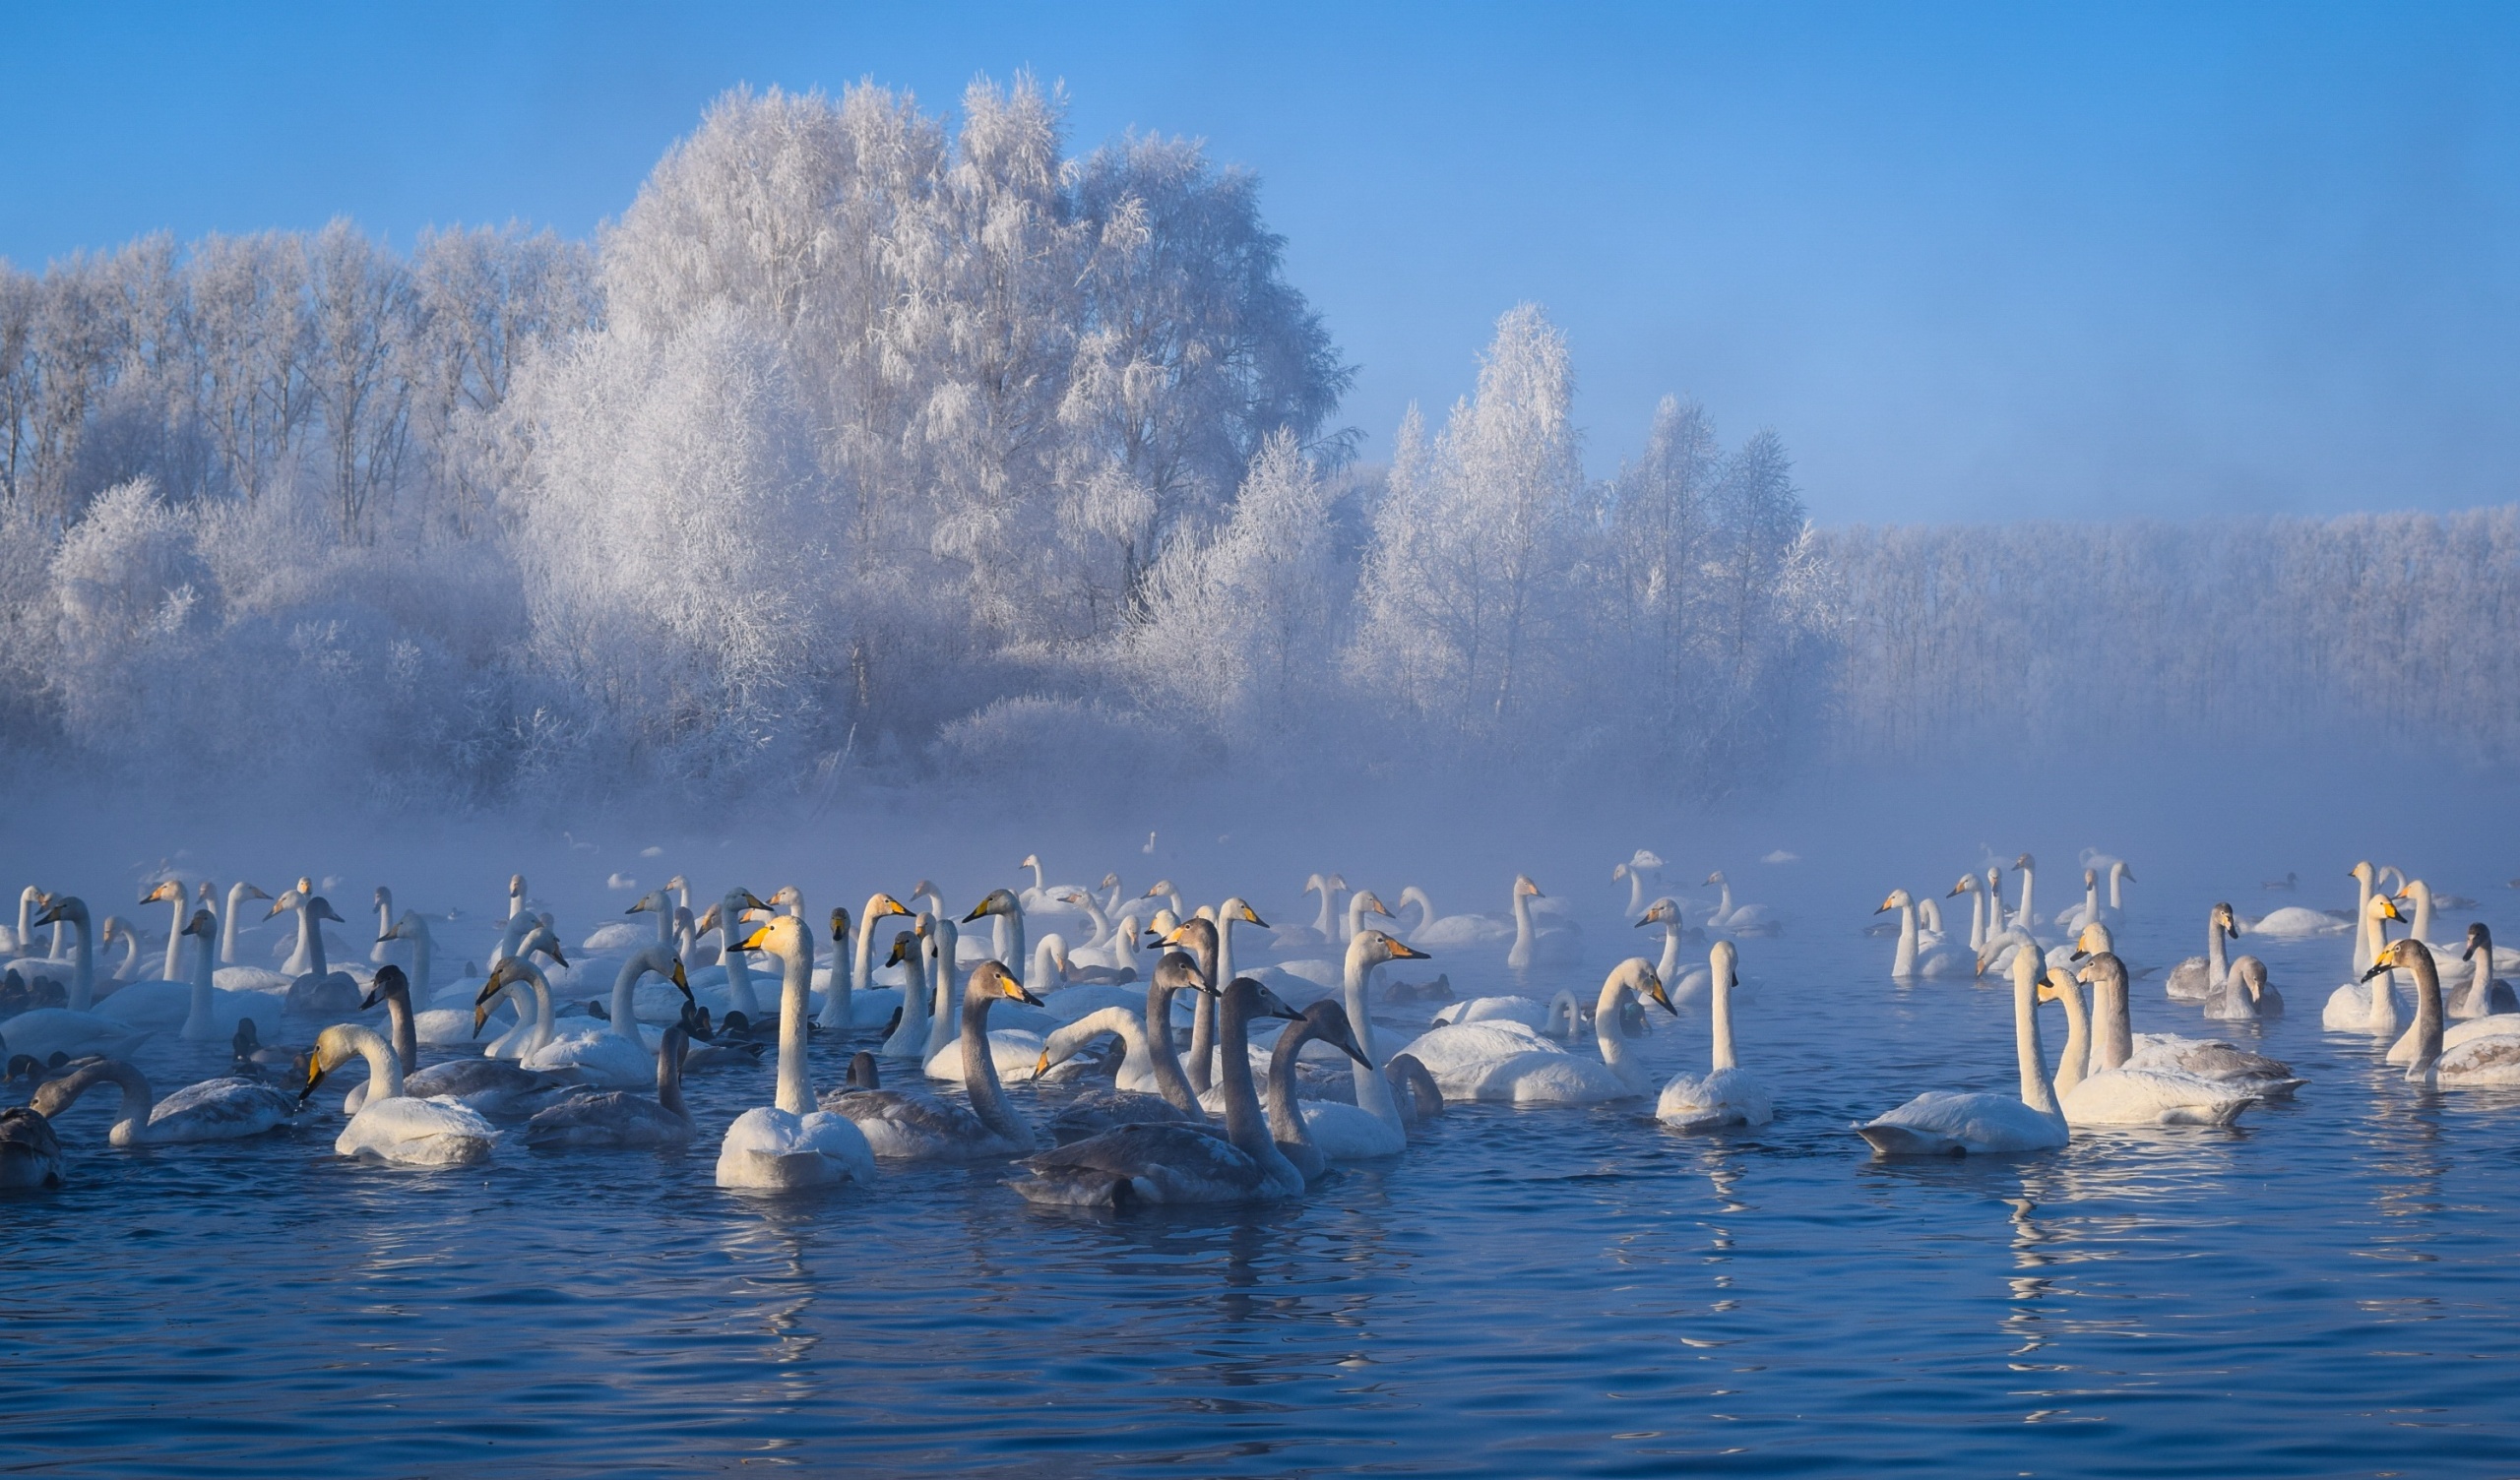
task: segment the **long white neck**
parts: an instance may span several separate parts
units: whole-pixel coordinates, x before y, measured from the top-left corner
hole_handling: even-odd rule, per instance
[[[555,1014],[547,980],[539,970],[526,963],[526,985],[511,984],[508,990],[514,994],[522,1036],[512,1033],[503,1042],[513,1047],[512,1058],[527,1058],[548,1044],[556,1034]]]
[[[1714,968],[1710,989],[1712,1035],[1711,1071],[1737,1068],[1737,1063],[1731,1012],[1733,971],[1718,966]]]
[[[1717,914],[1724,920],[1729,921],[1734,909],[1729,879],[1720,881],[1720,901]]]
[[[802,931],[796,931],[797,948],[784,960],[776,1106],[782,1110],[801,1117],[817,1108],[811,1087],[807,1059],[812,963],[811,936]]]
[[[1064,983],[1059,960],[1065,943],[1060,935],[1054,932],[1044,936],[1036,946],[1030,967],[1031,982],[1045,989]]]
[[[636,987],[640,979],[651,970],[664,976],[671,970],[671,956],[662,947],[633,954],[618,970],[611,996],[611,1032],[629,1041],[645,1053],[649,1051],[636,1017],[635,1007]]]
[[[1624,1079],[1629,1075],[1628,1051],[1619,1019],[1621,1008],[1629,990],[1625,971],[1614,971],[1605,982],[1597,1000],[1595,1019],[1596,1039],[1606,1065]]]
[[[1534,929],[1528,895],[1517,888],[1513,895],[1513,909],[1516,931],[1514,951],[1517,955],[1526,955],[1533,945]]]
[[[1678,978],[1682,926],[1675,911],[1671,917],[1663,922],[1664,942],[1658,970],[1665,982],[1675,982]]]
[[[1032,870],[1033,876],[1033,891],[1036,894],[1040,894],[1045,887],[1043,870],[1037,859],[1026,866]]]
[[[1019,901],[1008,906],[1005,911],[994,916],[993,930],[995,957],[1003,962],[1024,961],[1027,944],[1024,912]]]
[[[189,901],[180,891],[171,902],[171,916],[168,940],[164,953],[161,979],[171,981],[184,980],[181,974],[181,946]]]
[[[2053,1083],[2054,1091],[2060,1095],[2069,1094],[2089,1074],[2090,1024],[2079,989],[2069,978],[2064,978],[2058,988],[2068,1022],[2068,1034]]]
[[[1333,891],[1325,884],[1320,887],[1321,901],[1316,924],[1317,932],[1326,944],[1334,941],[1332,933],[1334,927],[1335,909]]]
[[[2023,867],[2018,870],[2020,877],[2020,901],[2017,922],[2024,931],[2031,931],[2035,922],[2034,897],[2035,870],[2030,867]]]
[[[1217,923],[1218,943],[1218,974],[1220,982],[1229,982],[1236,975],[1233,953],[1233,919],[1221,907]]]
[[[215,941],[210,935],[198,936],[200,942],[195,970],[191,979],[187,1018],[178,1036],[187,1041],[212,1041],[219,1036],[214,1015]],[[180,934],[176,938],[179,943],[184,937]]]
[[[1360,938],[1352,943],[1347,953],[1343,980],[1343,1004],[1354,1035],[1368,1064],[1350,1064],[1357,1105],[1405,1137],[1406,1126],[1388,1082],[1379,1070],[1383,1061],[1376,1045],[1374,1027],[1367,1007],[1368,985],[1375,956],[1369,943]]]
[[[22,890],[16,934],[17,950],[23,954],[32,954],[32,913],[39,894],[33,887],[30,886]]]
[[[1628,906],[1628,913],[1633,914],[1641,912],[1645,904],[1644,892],[1644,882],[1640,872],[1632,868],[1627,872],[1627,879],[1630,886],[1630,902]]]
[[[73,979],[68,996],[68,1006],[73,1011],[86,1012],[94,1005],[95,981],[93,945],[90,921],[84,915],[69,922],[72,928]]]
[[[2086,897],[2086,906],[2084,917],[2086,923],[2100,918],[2098,896],[2098,883],[2096,877],[2087,883]]]
[[[1364,928],[1364,919],[1368,909],[1369,893],[1361,891],[1351,896],[1348,911],[1348,940],[1354,940]]]
[[[1917,911],[1913,903],[1900,906],[1901,927],[1894,962],[1893,976],[1908,977],[1915,975],[1919,945]]]
[[[1985,912],[1984,895],[1981,891],[1973,889],[1969,892],[1972,897],[1972,923],[1970,939],[1970,947],[1973,953],[1983,952],[1985,946]]]
[[[2126,869],[2122,862],[2111,866],[2109,876],[2110,884],[2110,907],[2115,911],[2123,911],[2121,888]]]
[[[349,1030],[350,1045],[365,1059],[371,1074],[365,1104],[372,1105],[380,1100],[402,1096],[405,1092],[403,1068],[389,1042],[371,1029],[352,1025]]]
[[[415,1004],[426,1005],[434,996],[433,973],[433,938],[425,921],[414,917],[414,930],[409,937],[411,955],[410,991]]]
[[[307,963],[306,970],[319,977],[328,974],[328,964],[319,920],[311,914],[312,900],[299,906],[299,933],[298,956]]]
[[[952,1010],[959,970],[957,957],[959,949],[958,926],[950,917],[939,916],[935,924],[933,964],[928,976],[927,1053],[931,1055],[945,1047],[959,1028]]]
[[[2430,942],[2433,910],[2431,893],[2427,887],[2420,881],[2409,888],[2416,901],[2416,912],[2411,931],[2414,938],[2421,942]]]
[[[2375,953],[2372,943],[2378,925],[2371,908],[2373,889],[2370,871],[2366,866],[2356,871],[2359,888],[2359,894],[2356,917],[2358,924],[2353,941],[2353,968],[2357,981],[2372,962]]]
[[[739,896],[730,896],[721,900],[720,913],[723,947],[720,957],[726,973],[729,1010],[744,1012],[749,1019],[758,1017],[761,1008],[752,982],[749,954],[735,947],[744,935],[740,921],[742,906]],[[836,980],[847,974],[848,953],[843,949],[835,952],[833,975]]]
[[[2051,1116],[2059,1113],[2053,1087],[2045,1060],[2036,1013],[2037,1006],[2036,985],[2040,968],[2035,948],[2024,948],[2014,961],[2016,1038],[2021,1099],[2033,1109]]]

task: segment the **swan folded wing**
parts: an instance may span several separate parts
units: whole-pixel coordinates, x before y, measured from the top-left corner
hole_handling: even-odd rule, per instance
[[[1222,1128],[1195,1121],[1160,1095],[1122,1089],[1091,1092],[1078,1097],[1051,1116],[1045,1125],[1055,1144],[1063,1145],[1129,1125],[1152,1124],[1180,1124],[1222,1137]]]
[[[1009,1184],[1030,1201],[1070,1205],[1118,1205],[1133,1201],[1178,1203],[1243,1201],[1269,1195],[1272,1185],[1255,1160],[1226,1140],[1178,1124],[1139,1124],[1124,1127],[1035,1155],[1022,1163],[1030,1175]]]
[[[1772,1101],[1765,1087],[1756,1079],[1739,1069],[1725,1069],[1704,1076],[1678,1075],[1665,1085],[1658,1099],[1657,1119],[1685,1129],[1732,1125],[1753,1126],[1768,1124],[1773,1118]]]
[[[876,1158],[922,1159],[980,1154],[1005,1149],[1005,1144],[969,1107],[926,1094],[879,1089],[834,1092],[821,1100],[825,1111],[844,1116],[856,1125]]]
[[[2520,1086],[2520,1034],[2504,1033],[2474,1038],[2442,1053],[2435,1068],[2441,1082],[2481,1086]]]
[[[1355,1160],[1397,1155],[1408,1149],[1407,1136],[1374,1114],[1354,1104],[1331,1100],[1302,1099],[1296,1105],[1305,1121],[1307,1132],[1320,1153],[1331,1160]]]
[[[261,1134],[290,1120],[298,1107],[295,1098],[272,1086],[247,1079],[228,1077],[197,1082],[177,1090],[152,1107],[148,1135],[150,1141],[177,1142],[234,1139]]]
[[[1530,1053],[1567,1055],[1566,1049],[1530,1026],[1510,1019],[1494,1019],[1437,1027],[1395,1050],[1408,1052],[1426,1068],[1448,1099],[1474,1098],[1470,1086],[1487,1069],[1513,1056]]]
[[[2067,1135],[2063,1118],[2040,1113],[2015,1096],[1983,1092],[1936,1092],[1923,1093],[1871,1122],[1854,1127],[1878,1151],[1888,1154],[1936,1154],[1981,1153],[2052,1148],[2066,1143]]]
[[[863,1134],[848,1118],[820,1110],[799,1116],[770,1106],[745,1111],[729,1127],[722,1146],[716,1174],[720,1186],[780,1190],[818,1185],[841,1180],[872,1181],[875,1175],[874,1158]]]
[[[2122,1069],[2172,1073],[2243,1085],[2255,1096],[2286,1094],[2305,1081],[2294,1077],[2288,1064],[2244,1050],[2225,1040],[2194,1040],[2175,1035],[2140,1033],[2133,1035],[2132,1049]]]
[[[635,1088],[653,1082],[656,1073],[654,1057],[616,1032],[608,1029],[554,1039],[521,1061],[524,1068],[544,1074],[568,1077],[580,1082],[607,1087]]]
[[[2098,1073],[2084,1079],[2062,1098],[2062,1110],[2069,1124],[2111,1126],[2228,1126],[2257,1098],[2245,1090],[2187,1074],[2123,1068]]]
[[[514,1061],[484,1058],[447,1060],[420,1070],[406,1079],[406,1094],[425,1098],[452,1098],[481,1114],[498,1114],[529,1101],[543,1098],[567,1088],[567,1081],[525,1068]]]
[[[467,1164],[486,1159],[493,1153],[498,1133],[476,1112],[455,1101],[403,1095],[368,1103],[354,1116],[336,1141],[336,1151],[344,1155],[371,1155],[399,1164],[444,1166]]]
[[[690,1121],[672,1114],[651,1095],[626,1090],[582,1092],[537,1111],[525,1127],[525,1139],[528,1146],[641,1146],[680,1144],[689,1141],[694,1129]]]

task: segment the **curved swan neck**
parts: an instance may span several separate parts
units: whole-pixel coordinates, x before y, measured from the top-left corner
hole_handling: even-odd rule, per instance
[[[1613,971],[1603,985],[1596,1004],[1595,1026],[1596,1039],[1605,1063],[1615,1071],[1625,1071],[1628,1050],[1619,1023],[1620,1010],[1630,990],[1628,974],[1622,969]]]
[[[1972,921],[1970,947],[1973,954],[1984,951],[1986,940],[1985,913],[1985,898],[1983,891],[1973,888],[1968,892],[1972,897]]]
[[[1384,1059],[1375,1043],[1367,997],[1372,968],[1380,962],[1383,953],[1376,950],[1377,942],[1361,934],[1352,942],[1347,952],[1343,976],[1342,1002],[1353,1037],[1370,1063],[1350,1065],[1358,1105],[1392,1128],[1406,1133],[1406,1124],[1389,1083],[1380,1071]]]
[[[2122,961],[2110,952],[2093,957],[2099,968],[2094,974],[2091,1015],[2094,1020],[2091,1071],[2121,1069],[2131,1055],[2131,1021],[2127,978]]]
[[[129,1144],[146,1137],[155,1100],[151,1084],[136,1067],[120,1060],[106,1059],[80,1067],[64,1078],[39,1087],[34,1106],[48,1118],[58,1117],[89,1090],[102,1083],[112,1083],[121,1090],[121,1103],[108,1140],[113,1144]]]
[[[2443,1001],[2437,972],[2428,950],[2420,945],[2408,953],[2412,958],[2410,968],[2416,979],[2417,1012],[2413,1031],[2415,1042],[2415,1059],[2409,1071],[2409,1079],[2426,1079],[2431,1076],[2443,1049]],[[2375,978],[2373,985],[2377,989],[2387,991],[2387,976]]]
[[[633,954],[623,964],[617,973],[610,1000],[611,1032],[628,1040],[645,1052],[648,1048],[635,1014],[636,986],[642,977],[652,971],[669,977],[673,958],[663,947],[650,947]]]
[[[181,973],[181,946],[183,939],[183,930],[189,918],[190,900],[180,889],[171,902],[171,918],[167,943],[164,953],[161,973],[163,979],[171,981],[183,980]]]
[[[2044,1056],[2038,1020],[2036,987],[2039,968],[2035,947],[2016,954],[2013,970],[2017,1052],[2021,1097],[2032,1109],[2051,1116],[2060,1113]]]
[[[1237,991],[1229,985],[1220,1018],[1221,1060],[1218,1079],[1221,1087],[1228,1140],[1271,1173],[1274,1181],[1301,1183],[1300,1177],[1276,1146],[1253,1084],[1249,1053],[1247,1020],[1257,994],[1247,987]]]
[[[2068,977],[2051,983],[2057,992],[2067,1018],[2068,1033],[2053,1083],[2057,1094],[2069,1093],[2088,1076],[2091,1035],[2089,1018],[2078,986]]]
[[[1297,1061],[1303,1044],[1319,1035],[1317,1025],[1309,1018],[1288,1024],[1273,1047],[1265,1088],[1265,1113],[1275,1141],[1306,1146],[1314,1145],[1306,1122],[1301,1113],[1294,1085]]]
[[[365,1103],[371,1105],[382,1099],[399,1097],[405,1094],[403,1067],[391,1044],[371,1029],[353,1025],[348,1028],[349,1046],[364,1058],[370,1071],[370,1087]]]
[[[219,958],[221,964],[235,964],[236,939],[238,918],[242,905],[252,887],[242,880],[228,888],[225,894],[224,907],[220,916]]]
[[[992,997],[981,984],[982,973],[977,971],[966,986],[960,1017],[960,1044],[966,1088],[975,1113],[999,1138],[1029,1145],[1035,1138],[1008,1101],[996,1069],[986,1024]]]
[[[808,1053],[809,1013],[813,951],[811,935],[801,929],[793,932],[794,949],[784,954],[784,965],[776,1104],[779,1109],[801,1117],[817,1108],[809,1078]]]
[[[1678,980],[1682,928],[1678,915],[1675,909],[1670,917],[1663,922],[1664,943],[1657,971],[1668,984]]]
[[[1207,1116],[1189,1082],[1173,1041],[1171,1004],[1178,989],[1161,980],[1164,967],[1160,962],[1148,988],[1145,1021],[1152,1072],[1160,1094],[1174,1107],[1204,1122]]]
[[[1513,894],[1512,906],[1516,932],[1514,951],[1519,954],[1528,952],[1533,943],[1534,929],[1528,895],[1518,887]]]
[[[417,1070],[418,1048],[414,1018],[407,989],[399,986],[388,986],[384,991],[384,1004],[388,1014],[391,1042],[398,1060],[407,1073]]]

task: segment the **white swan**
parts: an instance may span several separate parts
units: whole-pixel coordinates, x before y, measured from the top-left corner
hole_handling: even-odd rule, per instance
[[[1675,1003],[1690,1002],[1707,990],[1711,979],[1707,966],[1681,968],[1679,952],[1685,939],[1704,940],[1703,932],[1686,924],[1679,902],[1669,895],[1654,900],[1635,923],[1635,929],[1661,924],[1665,939],[1656,971],[1666,984],[1666,992]],[[1550,1007],[1553,1016],[1558,1006],[1554,998]]]
[[[570,1084],[559,1078],[528,1070],[516,1061],[486,1056],[460,1056],[421,1068],[406,1068],[404,1093],[419,1098],[452,1100],[488,1117],[528,1115],[546,1104]],[[415,1066],[420,1041],[410,1007],[409,981],[400,966],[380,967],[362,1010],[382,1005],[389,1017],[389,1042],[400,1064]],[[496,966],[483,998],[527,981],[533,968],[519,959]],[[344,1098],[344,1113],[357,1115],[378,1083],[372,1079],[353,1086]],[[547,1025],[549,995],[546,983],[537,983],[538,1018]]]
[[[987,1013],[995,1001],[1010,1000],[1040,1006],[1040,1000],[993,959],[975,967],[965,987],[960,1015],[960,1045],[968,1107],[929,1094],[877,1089],[835,1094],[822,1099],[823,1107],[855,1122],[876,1157],[914,1160],[972,1160],[1031,1151],[1039,1144],[1034,1132],[1006,1098],[988,1039]]]
[[[94,1012],[95,984],[91,917],[83,899],[66,894],[53,899],[33,923],[66,926],[70,932],[71,969],[64,1008],[36,1008],[0,1021],[0,1037],[10,1053],[30,1055],[41,1062],[58,1053],[76,1057],[93,1054],[126,1059],[154,1029],[139,1029]]]
[[[1075,906],[1062,896],[1071,893],[1082,893],[1082,887],[1072,884],[1051,886],[1044,883],[1044,873],[1037,854],[1028,854],[1017,867],[1033,870],[1034,885],[1022,892],[1021,902],[1028,912],[1036,914],[1056,914],[1079,913]]]
[[[2392,1036],[2398,1032],[2401,1019],[2389,973],[2370,974],[2367,965],[2384,948],[2384,921],[2403,918],[2388,895],[2371,893],[2364,904],[2355,956],[2365,964],[2361,978],[2336,987],[2322,1010],[2322,1027],[2331,1031],[2365,1033],[2374,1036]],[[2367,874],[2368,864],[2357,866]]]
[[[1540,965],[1569,965],[1578,962],[1583,955],[1580,937],[1570,929],[1538,930],[1533,919],[1532,900],[1542,896],[1542,890],[1527,876],[1517,875],[1511,895],[1515,934],[1507,958],[1508,967],[1519,972]]]
[[[808,1015],[813,959],[812,934],[793,916],[776,916],[742,940],[738,949],[767,951],[784,963],[776,1104],[744,1111],[726,1131],[716,1166],[716,1185],[725,1189],[785,1191],[849,1180],[871,1183],[875,1174],[874,1157],[864,1135],[846,1117],[817,1109],[807,1066]]]
[[[1326,1153],[1337,1160],[1399,1154],[1408,1145],[1407,1126],[1383,1070],[1384,1056],[1378,1052],[1367,998],[1371,974],[1377,966],[1396,959],[1427,959],[1429,956],[1380,931],[1359,929],[1351,940],[1344,963],[1342,984],[1344,1023],[1354,1043],[1353,1078],[1357,1117],[1334,1111],[1321,1111],[1315,1130]]]
[[[1278,1147],[1254,1088],[1248,1042],[1248,1019],[1260,1014],[1294,1021],[1299,1016],[1251,978],[1228,981],[1223,992],[1219,1079],[1225,1090],[1226,1137],[1221,1139],[1202,1129],[1177,1123],[1130,1124],[1035,1155],[1022,1164],[1027,1174],[1011,1184],[1027,1201],[1057,1205],[1123,1206],[1134,1202],[1204,1203],[1273,1201],[1301,1195],[1305,1178]]]
[[[1984,951],[1988,933],[1986,903],[1989,894],[1973,873],[1965,873],[1945,897],[1953,897],[1963,894],[1971,894],[1972,912],[1972,924],[1969,942],[1969,951],[1973,956]]]
[[[1876,914],[1895,909],[1900,912],[1899,933],[1892,971],[1894,979],[1935,978],[1971,974],[1963,969],[1959,954],[1948,951],[1937,951],[1921,960],[1922,934],[1919,927],[1919,903],[1907,891],[1901,888],[1893,892],[1876,910]]]
[[[2206,955],[2181,959],[2165,978],[2164,993],[2173,1001],[2204,1002],[2222,993],[2228,973],[2226,939],[2242,933],[2232,906],[2227,902],[2217,902],[2209,912],[2209,935]]]
[[[1870,1122],[1853,1127],[1880,1154],[1992,1154],[2052,1149],[2067,1144],[2068,1127],[2057,1103],[2041,1046],[2036,1013],[2043,963],[2036,951],[2014,951],[2011,963],[2019,1093],[1926,1092]]]
[[[1708,876],[1704,884],[1721,887],[1721,898],[1706,922],[1708,928],[1725,931],[1737,936],[1761,936],[1781,933],[1781,924],[1767,905],[1733,903],[1729,878],[1719,869]]]
[[[1659,1121],[1684,1130],[1765,1125],[1774,1118],[1770,1093],[1757,1079],[1738,1067],[1731,1019],[1732,992],[1737,976],[1737,951],[1731,941],[1718,941],[1710,950],[1712,1051],[1709,1072],[1702,1076],[1679,1073],[1663,1086],[1655,1112]]]
[[[188,937],[200,941],[194,972],[189,982],[172,980],[137,982],[122,986],[95,1006],[97,1016],[135,1027],[178,1030],[178,1037],[189,1042],[218,1042],[231,1037],[238,1021],[257,1013],[274,1014],[283,1006],[278,998],[266,994],[223,991],[214,985],[217,925],[209,910],[199,910],[175,935],[178,945]]]
[[[181,944],[190,916],[190,896],[181,880],[171,877],[158,883],[139,902],[144,905],[155,902],[170,903],[170,918],[159,979],[182,982]]]
[[[107,1137],[114,1146],[177,1143],[237,1139],[263,1134],[289,1120],[299,1106],[285,1092],[244,1078],[220,1078],[188,1085],[161,1101],[155,1100],[148,1080],[135,1067],[118,1059],[93,1061],[39,1086],[30,1101],[32,1108],[53,1122],[88,1089],[109,1081],[121,1088],[123,1099],[117,1119]]]
[[[1640,1065],[1631,1063],[1620,1026],[1621,1005],[1632,997],[1643,997],[1677,1015],[1650,961],[1633,956],[1613,967],[1605,980],[1595,1010],[1594,1029],[1602,1060],[1580,1057],[1519,1024],[1488,1022],[1434,1029],[1406,1048],[1434,1078],[1446,1098],[1529,1104],[1588,1104],[1653,1092]]]
[[[2038,989],[2043,1000],[2061,1001],[2070,1022],[2066,1048],[2055,1079],[2061,1111],[2068,1124],[2122,1127],[2230,1125],[2256,1098],[2249,1093],[2192,1074],[2169,1070],[2086,1066],[2089,1040],[2086,1018],[2076,976],[2051,966]]]
[[[928,986],[926,947],[936,916],[923,912],[914,917],[914,929],[897,932],[885,965],[904,967],[902,1012],[895,1027],[877,1051],[881,1058],[924,1061],[932,1051],[929,1042],[932,996]]]
[[[877,921],[892,915],[914,919],[914,913],[887,893],[879,891],[870,894],[856,922],[857,939],[853,973],[844,973],[835,965],[817,1025],[827,1031],[840,1031],[859,1026],[852,998],[852,982],[871,986],[870,953]],[[835,915],[835,924],[845,924],[845,917]]]
[[[636,1016],[636,988],[641,978],[653,972],[670,982],[690,1001],[687,976],[680,960],[662,946],[648,946],[632,954],[618,969],[611,996],[609,1024],[594,1032],[554,1038],[522,1057],[521,1064],[526,1070],[571,1077],[593,1086],[614,1088],[638,1087],[653,1081],[655,1057],[645,1040]]]
[[[317,1039],[300,1102],[311,1096],[326,1075],[354,1056],[364,1058],[370,1071],[371,1093],[335,1141],[337,1155],[372,1157],[396,1164],[438,1167],[474,1164],[492,1157],[498,1135],[486,1119],[469,1107],[448,1099],[414,1097],[406,1093],[403,1068],[389,1043],[371,1029],[347,1023],[326,1027]]]
[[[352,1012],[365,989],[353,973],[329,967],[322,928],[323,921],[343,922],[327,899],[300,889],[291,889],[274,901],[267,920],[292,908],[298,915],[296,943],[289,961],[297,965],[286,989],[285,1003],[288,1010],[316,1017]],[[284,974],[291,974],[289,967],[284,967]]]
[[[1629,883],[1629,901],[1626,913],[1636,914],[1645,908],[1648,898],[1646,888],[1649,878],[1659,885],[1661,871],[1666,864],[1662,858],[1647,849],[1638,848],[1628,861],[1614,867],[1612,878],[1614,883],[1623,878]]]
[[[2208,1019],[2228,1021],[2272,1019],[2285,1014],[2283,996],[2272,986],[2265,963],[2256,956],[2241,956],[2232,962],[2222,992],[2207,1002],[2204,1015]]]

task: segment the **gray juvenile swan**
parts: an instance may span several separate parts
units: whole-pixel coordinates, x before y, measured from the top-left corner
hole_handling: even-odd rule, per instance
[[[822,1109],[845,1116],[855,1124],[877,1158],[917,1160],[970,1160],[1034,1150],[1039,1142],[1032,1129],[1007,1100],[994,1064],[986,1026],[988,1008],[1001,999],[1038,1006],[1041,1003],[998,961],[987,960],[975,967],[966,985],[961,1010],[960,1044],[969,1107],[927,1093],[877,1089],[829,1094],[821,1100]]]
[[[625,1147],[630,1148],[678,1147],[689,1143],[697,1130],[681,1090],[681,1065],[689,1034],[678,1023],[664,1029],[657,1058],[657,1085],[653,1096],[629,1089],[580,1093],[537,1111],[524,1130],[526,1143],[532,1147]]]

